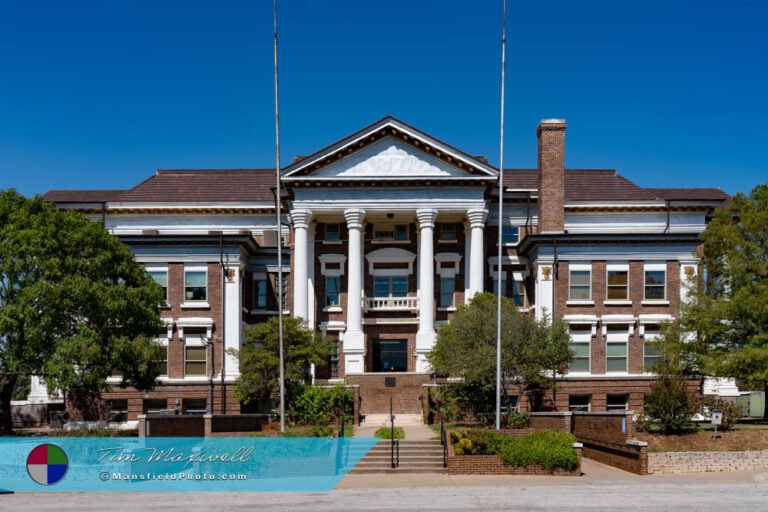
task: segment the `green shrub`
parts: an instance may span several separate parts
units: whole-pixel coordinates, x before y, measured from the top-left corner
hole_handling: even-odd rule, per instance
[[[529,413],[511,412],[507,417],[507,427],[511,429],[524,429],[529,427],[530,415]]]
[[[660,374],[646,397],[645,414],[657,422],[662,433],[666,435],[680,433],[692,429],[693,425],[691,419],[697,408],[696,400],[688,391],[684,377],[674,374]]]
[[[708,408],[711,413],[714,410],[720,410],[723,412],[722,417],[722,423],[718,427],[719,430],[731,430],[741,417],[741,412],[735,402],[725,400],[718,397],[712,397],[704,399],[704,405]]]
[[[572,434],[555,432],[534,432],[521,437],[515,438],[491,431],[471,429],[460,431],[450,431],[450,437],[456,455],[498,455],[505,464],[520,466],[537,465],[549,471],[553,471],[557,469],[574,470],[579,462],[573,446],[575,438]]]
[[[382,439],[392,439],[392,429],[389,427],[382,427],[375,432],[374,437]],[[405,437],[404,430],[399,427],[394,427],[394,439],[404,439]]]
[[[293,402],[293,409],[291,413],[291,418],[296,424],[307,425],[325,425],[338,422],[343,413],[351,420],[353,408],[353,394],[351,390],[341,385],[330,387],[306,386],[299,390]]]

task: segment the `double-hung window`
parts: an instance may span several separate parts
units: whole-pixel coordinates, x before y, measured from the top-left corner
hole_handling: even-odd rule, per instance
[[[374,276],[374,297],[406,297],[408,289],[408,276]]]
[[[519,226],[502,226],[502,244],[509,244],[513,245],[519,243]]]
[[[408,224],[381,224],[379,225],[375,225],[374,230],[374,240],[379,241],[408,241]]]
[[[147,272],[152,279],[160,286],[162,287],[166,303],[168,302],[168,273],[167,268],[161,268],[147,267]]]
[[[643,326],[644,348],[644,372],[652,372],[661,359],[661,353],[656,343],[660,336],[661,332],[661,326],[658,324],[646,324]]]
[[[591,288],[591,265],[572,265],[569,271],[569,296],[568,300],[575,301],[589,301],[592,299]]]
[[[256,277],[254,280],[254,308],[260,310],[267,310],[267,281],[266,276],[263,277]]]
[[[325,276],[325,307],[336,307],[340,305],[340,276]]]
[[[666,264],[646,264],[644,268],[644,300],[649,301],[664,301],[667,299],[666,294]]]
[[[584,323],[586,324],[570,324],[570,333],[571,337],[570,348],[574,353],[574,357],[569,365],[569,372],[577,372],[586,373],[590,372],[590,346],[593,328],[592,324]]]
[[[440,226],[439,240],[445,242],[456,241],[456,223],[441,223]]]
[[[608,264],[607,268],[606,285],[607,283],[606,298],[609,301],[625,301],[629,300],[629,278],[628,280],[629,268],[627,264]]]
[[[627,360],[629,333],[630,326],[626,324],[609,324],[605,326],[606,338],[606,373],[627,373]]]
[[[184,302],[207,302],[207,270],[204,268],[195,268],[185,268],[184,279],[185,281]]]
[[[207,347],[204,342],[202,335],[185,335],[184,342],[185,342],[184,351],[184,372],[185,376],[198,377],[206,375],[207,365]]]
[[[340,230],[340,223],[329,223],[325,225],[325,241],[340,241],[341,237]]]
[[[439,307],[444,308],[454,307],[455,278],[456,277],[440,277],[440,298]]]

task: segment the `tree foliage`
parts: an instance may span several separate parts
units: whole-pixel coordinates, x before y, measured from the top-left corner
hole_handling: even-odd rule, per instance
[[[760,385],[768,392],[768,185],[758,185],[749,195],[739,194],[734,196],[730,207],[718,210],[702,235],[704,244],[703,265],[706,273],[702,287],[690,282],[696,299],[682,310],[680,330],[691,334],[689,341],[681,347],[694,357],[697,366],[703,374],[739,378],[753,386]]]
[[[465,384],[479,389],[478,397],[493,397],[496,383],[497,311],[497,297],[489,293],[474,295],[470,304],[457,310],[453,320],[441,327],[436,345],[428,357],[433,368],[438,374],[456,377],[463,377]],[[561,322],[537,321],[527,314],[521,313],[510,299],[502,297],[501,332],[501,375],[505,395],[507,385],[517,384],[523,392],[535,387],[553,385],[557,372],[562,372],[573,356],[569,346],[569,337],[567,329]],[[490,410],[490,404],[477,404],[482,408]]]
[[[231,352],[239,357],[240,369],[240,376],[237,382],[237,397],[244,403],[270,400],[279,386],[279,329],[278,318],[273,317],[265,322],[245,329],[245,337],[242,350]],[[331,351],[331,343],[327,339],[304,326],[301,319],[293,318],[283,318],[285,369],[285,381],[307,382],[309,365],[323,366]]]
[[[77,390],[86,393],[96,393],[108,389],[106,379],[115,369],[123,373],[123,385],[145,390],[151,388],[159,371],[160,347],[149,341],[161,331],[159,308],[165,299],[162,290],[135,261],[128,247],[107,232],[103,225],[74,212],[59,211],[38,198],[28,199],[9,189],[0,193],[0,403],[3,416],[3,430],[10,431],[10,397],[20,375],[42,375],[50,389]]]

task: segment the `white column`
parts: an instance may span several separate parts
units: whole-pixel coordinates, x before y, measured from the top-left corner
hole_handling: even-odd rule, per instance
[[[483,260],[484,248],[484,228],[485,222],[488,212],[486,209],[467,210],[467,217],[469,221],[471,234],[471,244],[469,286],[469,297],[465,300],[468,301],[477,293],[482,293],[484,290],[484,264]]]
[[[308,308],[307,324],[309,328],[314,330],[316,325],[316,310],[315,283],[315,230],[316,224],[313,222],[309,224],[308,231],[307,269],[308,283],[308,288],[307,292]]]
[[[48,392],[47,387],[41,377],[32,375],[31,378],[30,388],[30,392],[27,399],[30,403],[48,403]]]
[[[553,311],[554,297],[554,278],[553,263],[541,261],[536,263],[536,291],[535,318],[540,321],[546,317],[551,319]]]
[[[419,264],[418,282],[419,286],[419,327],[416,337],[416,372],[429,372],[430,368],[426,356],[434,346],[436,338],[434,323],[434,254],[433,243],[435,222],[438,211],[431,209],[416,211],[420,231]]]
[[[294,258],[293,281],[293,317],[304,319],[305,323],[308,319],[308,267],[307,263],[308,257],[308,229],[312,214],[311,210],[302,209],[291,211],[291,217],[294,228]]]
[[[469,302],[471,290],[470,291],[469,280],[471,265],[471,245],[470,226],[469,222],[464,222],[465,255],[464,258],[464,303],[466,304]]]
[[[224,300],[226,301],[225,332],[224,346],[226,350],[225,375],[225,380],[236,380],[239,376],[239,358],[229,353],[230,349],[240,350],[242,337],[241,333],[242,329],[242,301],[243,291],[240,266],[239,262],[232,265],[226,265],[224,292]]]
[[[365,210],[359,209],[349,209],[344,212],[348,230],[349,262],[348,275],[346,331],[343,340],[343,349],[345,361],[345,374],[362,374],[364,369],[365,338],[362,329],[362,280],[363,250],[361,233]]]

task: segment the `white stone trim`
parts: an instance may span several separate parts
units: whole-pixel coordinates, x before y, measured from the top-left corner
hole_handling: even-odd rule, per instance
[[[208,317],[181,317],[174,320],[175,321],[180,339],[184,338],[184,327],[201,327],[206,329],[206,337],[212,341],[212,331],[214,324],[213,319]]]
[[[416,254],[401,248],[388,247],[369,252],[364,258],[368,260],[369,266],[369,273],[373,275],[401,275],[405,269],[379,269],[378,272],[375,268],[376,263],[408,263],[407,274],[409,275],[413,273],[413,263],[416,258]],[[391,274],[381,273],[385,270],[398,270],[399,274]]]
[[[345,255],[341,254],[324,254],[318,257],[321,264],[321,275],[329,277],[339,277],[344,275],[345,264],[347,259]],[[327,269],[327,263],[339,263],[339,269]]]
[[[439,253],[435,255],[435,273],[441,277],[455,277],[459,272],[459,264],[461,260],[461,254],[453,252],[447,253],[443,253]],[[453,268],[443,268],[443,262],[449,262],[453,263]]]

